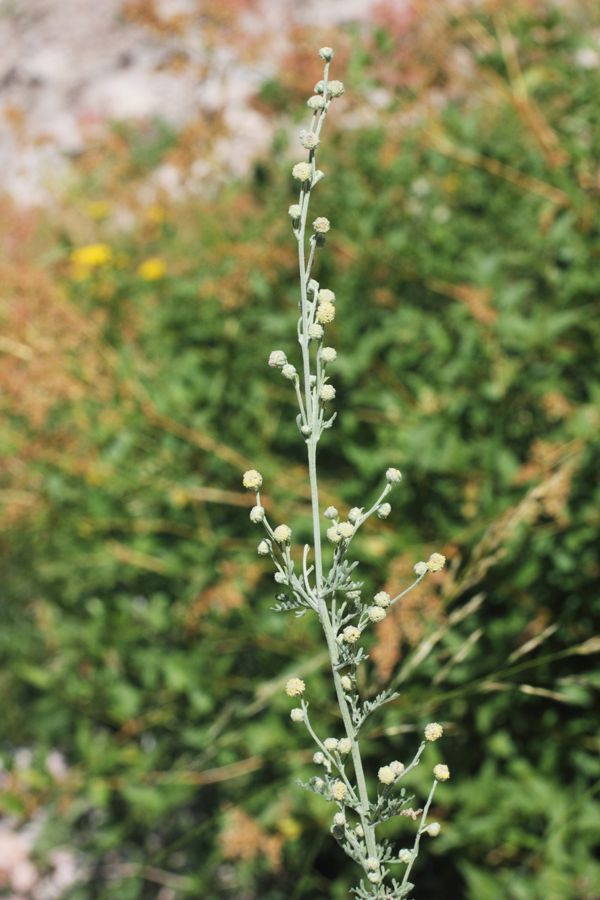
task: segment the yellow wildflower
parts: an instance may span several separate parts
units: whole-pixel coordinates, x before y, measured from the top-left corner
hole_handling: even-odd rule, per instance
[[[87,245],[73,249],[70,255],[70,260],[73,265],[82,269],[88,268],[89,269],[110,263],[112,259],[112,250],[108,245],[100,243]]]
[[[165,276],[167,270],[165,262],[160,257],[152,257],[141,263],[137,270],[142,279],[149,281],[159,280]]]

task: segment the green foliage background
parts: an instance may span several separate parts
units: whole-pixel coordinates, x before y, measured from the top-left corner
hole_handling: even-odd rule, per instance
[[[426,613],[407,609],[418,638],[397,622],[401,656],[390,677],[403,696],[377,716],[365,750],[369,772],[392,758],[411,759],[424,723],[441,720],[447,729],[414,776],[415,807],[424,797],[434,763],[448,762],[453,778],[435,794],[442,835],[424,847],[416,874],[415,900],[594,900],[600,897],[600,782],[597,654],[600,390],[599,69],[577,66],[574,54],[587,43],[590,18],[573,19],[544,3],[513,14],[506,26],[517,45],[527,102],[512,78],[500,21],[479,17],[491,44],[471,49],[489,92],[462,85],[440,109],[402,118],[417,98],[400,82],[391,110],[378,113],[376,127],[335,130],[336,108],[318,160],[327,177],[316,189],[312,209],[334,223],[317,275],[337,296],[338,313],[328,341],[339,351],[333,379],[339,420],[322,441],[323,498],[341,507],[368,504],[389,464],[405,473],[390,517],[355,543],[367,589],[381,589],[394,558],[415,562],[436,549],[450,557],[450,574],[429,591]],[[87,874],[67,895],[74,898],[204,897],[266,900],[346,897],[355,875],[328,834],[331,810],[292,783],[313,773],[308,736],[291,724],[283,684],[290,675],[303,676],[321,734],[339,732],[323,645],[316,622],[273,614],[271,574],[254,553],[260,535],[248,521],[249,499],[240,492],[241,472],[250,465],[262,471],[271,520],[291,523],[299,545],[311,534],[303,449],[296,430],[293,393],[265,363],[272,348],[296,358],[297,285],[287,206],[296,199],[280,137],[250,183],[224,187],[213,201],[170,207],[165,220],[117,237],[109,221],[87,226],[90,238],[113,246],[113,262],[75,281],[67,261],[78,234],[77,225],[46,226],[36,265],[86,326],[59,361],[81,390],[60,395],[36,425],[27,404],[3,410],[4,499],[16,474],[36,500],[31,514],[6,520],[0,544],[4,575],[1,693],[2,809],[20,822],[45,809],[38,865],[53,845],[77,849]],[[348,36],[347,94],[381,85],[381,72],[397,73],[404,48],[382,29],[364,38]],[[154,137],[125,136],[134,177],[161,160],[167,138],[160,129]],[[144,282],[135,264],[158,254],[168,264],[165,278]],[[437,634],[434,648],[404,680],[403,667],[430,634]],[[47,753],[62,750],[69,768],[61,778],[48,772]],[[465,44],[464,22],[447,21],[446,40]],[[449,627],[448,615],[481,594],[473,612]],[[30,768],[15,767],[15,750],[35,749]],[[260,102],[282,104],[275,79]],[[389,834],[409,834],[410,821]],[[93,195],[103,199],[101,177]]]

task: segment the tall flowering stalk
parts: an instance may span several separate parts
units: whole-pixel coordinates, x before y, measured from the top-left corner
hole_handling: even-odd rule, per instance
[[[300,678],[291,678],[285,692],[301,704],[290,711],[292,721],[305,726],[318,748],[312,759],[321,773],[300,786],[337,805],[330,832],[346,853],[362,867],[365,877],[352,892],[359,898],[406,898],[414,886],[408,881],[424,833],[436,837],[440,829],[439,823],[426,824],[437,783],[450,778],[446,765],[434,766],[432,787],[424,807],[416,811],[407,806],[411,802],[400,782],[419,762],[427,744],[442,737],[442,727],[434,722],[425,727],[424,738],[409,765],[395,760],[377,770],[377,796],[371,801],[359,743],[360,730],[370,713],[399,696],[388,689],[371,701],[362,701],[357,690],[357,668],[367,655],[359,643],[363,632],[373,624],[382,621],[391,605],[417,586],[429,572],[441,570],[446,560],[438,552],[414,566],[416,580],[395,598],[380,590],[371,601],[362,598],[361,584],[352,577],[358,563],[347,560],[351,541],[363,523],[375,513],[384,520],[392,509],[386,498],[403,477],[397,468],[389,468],[385,474],[386,483],[376,502],[369,509],[353,507],[345,520],[333,506],[325,509],[326,537],[333,547],[333,560],[327,572],[324,568],[317,477],[317,446],[324,430],[332,426],[336,413],[329,414],[329,404],[336,395],[326,372],[336,359],[336,350],[324,344],[326,329],[337,313],[334,291],[322,287],[312,274],[317,251],[324,247],[330,222],[319,216],[312,223],[313,233],[306,239],[309,202],[314,188],[324,175],[316,166],[316,154],[330,103],[345,92],[342,82],[328,79],[333,50],[323,47],[318,54],[325,61],[324,73],[307,105],[313,113],[308,131],[300,131],[300,142],[308,152],[308,160],[293,165],[292,176],[300,182],[299,202],[288,209],[298,247],[300,286],[300,315],[297,332],[302,356],[302,376],[280,350],[272,352],[268,361],[294,386],[299,409],[297,424],[307,448],[314,536],[313,561],[309,566],[310,545],[303,547],[301,573],[296,574],[291,551],[292,529],[285,523],[272,528],[260,503],[261,474],[253,469],[243,475],[243,486],[255,492],[256,502],[249,515],[252,522],[263,525],[267,536],[258,544],[258,554],[271,557],[275,567],[275,582],[280,586],[275,611],[295,611],[298,617],[312,609],[318,615],[329,651],[334,683],[345,736],[321,738],[312,727],[304,694],[306,687]],[[376,826],[396,815],[409,817],[418,823],[412,847],[395,851],[388,841],[376,838]],[[404,866],[399,876],[386,883],[392,865]]]

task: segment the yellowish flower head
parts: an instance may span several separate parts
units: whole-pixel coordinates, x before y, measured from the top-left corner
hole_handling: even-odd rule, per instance
[[[427,562],[427,566],[430,571],[435,572],[440,571],[444,566],[446,559],[442,554],[437,553],[433,553]]]
[[[263,482],[262,475],[256,470],[252,469],[245,472],[243,476],[243,485],[246,489],[253,490],[258,490]]]
[[[112,249],[106,244],[98,243],[87,245],[73,249],[70,255],[70,260],[75,266],[90,269],[105,265],[111,262],[112,258]]]
[[[339,801],[343,800],[346,795],[347,791],[347,787],[344,783],[340,781],[335,781],[331,786],[331,794],[334,799]]]
[[[437,740],[442,737],[443,731],[442,726],[437,723],[431,723],[426,726],[424,732],[426,740],[432,742]]]
[[[161,279],[165,276],[167,271],[165,262],[160,257],[152,257],[140,264],[137,271],[142,279],[148,281],[153,281]]]
[[[301,679],[297,678],[292,678],[287,682],[285,690],[287,695],[291,697],[297,696],[301,696],[305,689],[305,683]]]
[[[391,766],[383,766],[378,771],[378,778],[381,783],[387,785],[392,784],[395,780],[396,776]]]
[[[434,767],[433,772],[435,778],[439,781],[445,781],[449,779],[450,776],[449,767],[443,764],[439,764]]]

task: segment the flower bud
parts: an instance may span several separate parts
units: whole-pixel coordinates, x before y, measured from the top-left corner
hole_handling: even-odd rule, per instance
[[[287,681],[285,690],[287,695],[291,697],[296,696],[301,696],[304,691],[306,687],[304,682],[298,678],[293,678]]]
[[[343,800],[346,795],[347,791],[346,785],[343,782],[337,781],[331,785],[331,794],[334,799],[339,801]]]
[[[294,366],[288,363],[282,367],[282,375],[287,379],[293,381],[296,377],[296,370]]]
[[[337,526],[340,533],[344,539],[349,540],[353,535],[355,530],[353,525],[348,522],[342,522]]]
[[[334,56],[334,52],[332,48],[328,47],[324,47],[319,50],[318,56],[326,61],[330,61]]]
[[[371,622],[378,623],[384,620],[386,616],[385,610],[378,606],[373,606],[375,607],[370,607],[367,611],[367,615]]]
[[[333,304],[325,302],[320,304],[317,310],[316,317],[317,321],[323,324],[327,324],[333,321],[335,317],[335,308]]]
[[[324,217],[318,217],[313,223],[313,227],[315,231],[322,234],[327,233],[330,229],[330,223],[328,219]]]
[[[387,481],[391,484],[398,483],[402,480],[402,476],[401,472],[397,469],[393,468],[389,468],[386,472],[386,477]]]
[[[382,591],[377,593],[374,597],[374,601],[375,605],[383,608],[387,608],[390,604],[391,600],[390,596],[386,591]]]
[[[269,357],[268,366],[275,368],[281,368],[286,365],[287,361],[286,354],[282,351],[277,350],[272,352]]]
[[[312,168],[310,164],[306,162],[301,162],[293,166],[292,172],[292,176],[303,183],[310,181],[312,172]]]
[[[297,723],[304,721],[304,715],[305,717],[304,711],[300,708],[295,708],[290,711],[290,716],[293,721]]]
[[[257,548],[258,554],[262,556],[268,555],[270,551],[270,544],[267,540],[263,539],[259,544]]]
[[[380,519],[386,519],[389,515],[391,511],[391,505],[388,503],[384,503],[377,509],[377,514]]]
[[[320,358],[326,363],[333,363],[337,357],[337,353],[335,349],[329,347],[325,347],[321,349]]]
[[[337,80],[333,80],[328,83],[327,88],[331,96],[331,97],[335,98],[339,97],[343,94],[345,89],[343,83]]]
[[[339,741],[338,746],[338,750],[340,754],[345,755],[351,751],[352,744],[349,738],[344,738]]]
[[[301,135],[301,144],[305,149],[312,150],[316,148],[320,142],[318,136],[313,132],[308,132]]]
[[[323,94],[324,92],[324,82],[325,81],[321,80],[315,85],[314,89],[314,93],[317,94]]]
[[[325,763],[326,759],[325,755],[320,751],[319,751],[313,754],[313,762],[320,765]]]
[[[326,384],[322,386],[319,392],[319,396],[324,402],[328,402],[334,399],[336,394],[335,388],[332,385]]]
[[[337,526],[331,526],[326,532],[327,539],[332,543],[337,544],[342,541],[342,536],[338,530]]]
[[[292,219],[296,219],[300,218],[302,210],[300,204],[291,204],[288,210],[288,214]]]
[[[337,509],[333,506],[331,506],[326,509],[324,513],[324,517],[330,520],[337,518],[338,514]]]
[[[336,750],[338,746],[338,740],[334,738],[328,738],[323,742],[326,750],[332,752]]]
[[[344,675],[341,679],[341,683],[344,690],[349,691],[352,689],[352,681],[350,677],[346,675]]]
[[[308,335],[311,339],[316,340],[320,339],[324,336],[324,331],[323,326],[317,323],[311,324],[308,329]]]
[[[324,107],[325,103],[323,96],[317,95],[313,95],[307,102],[307,106],[315,111]]]
[[[430,570],[427,565],[424,561],[419,561],[421,562],[416,563],[413,570],[417,576],[421,576]]]
[[[273,534],[273,538],[279,543],[284,543],[290,540],[292,532],[291,528],[287,524],[282,524],[275,528]]]
[[[256,506],[251,509],[250,514],[250,520],[254,523],[259,523],[263,521],[265,512],[263,507],[259,506]]]
[[[390,785],[394,782],[396,777],[395,774],[390,766],[383,766],[378,771],[378,778],[381,783],[386,785]]]
[[[348,626],[344,628],[342,633],[344,637],[344,640],[348,643],[355,643],[360,637],[360,633],[359,629],[354,626]]]
[[[427,741],[432,742],[438,740],[443,734],[443,727],[437,723],[429,723],[424,730],[424,734]]]
[[[433,772],[434,776],[437,781],[447,781],[450,777],[450,773],[447,765],[439,764],[434,767]]]
[[[445,566],[446,558],[442,554],[436,553],[432,553],[427,562],[427,567],[430,571],[435,572],[439,571]]]
[[[433,837],[437,837],[441,830],[441,825],[437,822],[433,822],[427,826],[426,831],[429,835]]]
[[[245,472],[243,476],[243,485],[246,489],[258,491],[263,482],[261,474],[256,470],[252,469]]]

